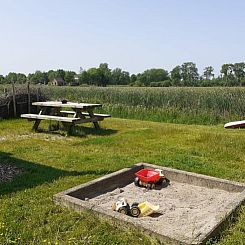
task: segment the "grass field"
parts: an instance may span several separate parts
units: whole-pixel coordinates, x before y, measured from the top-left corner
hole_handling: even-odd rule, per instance
[[[102,125],[103,129],[99,133],[91,128],[83,128],[84,136],[76,137],[67,137],[62,134],[40,133],[31,133],[31,123],[22,119],[10,120],[1,120],[0,125],[0,162],[15,165],[24,169],[24,173],[9,183],[0,183],[0,244],[157,244],[151,238],[126,227],[116,227],[102,219],[97,218],[89,212],[77,213],[55,205],[52,200],[53,194],[82,183],[89,181],[98,177],[142,161],[175,168],[209,175],[242,182],[245,182],[245,130],[224,130],[222,125],[212,126],[200,126],[162,123],[111,118],[104,121]],[[226,231],[221,234],[221,239],[216,242],[220,245],[239,244],[244,244],[245,238],[245,208],[243,207],[238,218]],[[43,128],[48,126],[42,123]]]

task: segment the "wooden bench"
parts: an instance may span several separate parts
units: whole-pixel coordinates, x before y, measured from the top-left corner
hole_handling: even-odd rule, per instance
[[[94,113],[93,115],[96,117],[101,117],[106,118],[107,117],[111,117],[111,115],[107,114],[100,114]],[[67,114],[70,115],[68,114],[73,115],[75,114],[75,111],[60,111],[61,114]],[[89,113],[85,112],[82,112],[82,115],[87,116],[89,116]]]
[[[56,121],[72,123],[80,120],[80,118],[63,117],[59,116],[44,115],[34,114],[22,114],[21,116],[22,118],[26,118],[32,120],[52,120]]]
[[[75,124],[75,123],[81,120],[80,118],[63,117],[59,116],[44,115],[34,114],[22,114],[21,117],[23,118],[27,118],[29,120],[35,120],[35,122],[32,128],[32,130],[37,131],[39,125],[42,119],[43,120],[50,120],[54,121],[61,122],[67,126],[68,123],[70,125],[67,127],[72,128]]]

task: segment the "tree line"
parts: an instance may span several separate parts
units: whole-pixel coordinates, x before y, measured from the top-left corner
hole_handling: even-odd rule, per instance
[[[80,69],[79,73],[72,71],[66,71],[62,69],[55,70],[50,70],[47,72],[37,71],[26,75],[22,73],[18,73],[10,72],[7,76],[0,75],[0,83],[9,83],[13,82],[21,84],[25,83],[28,81],[33,84],[50,84],[54,78],[62,78],[67,85],[92,85],[96,86],[119,85],[142,86],[160,87],[179,86],[198,86],[202,87],[219,86],[245,86],[245,63],[243,62],[231,64],[223,64],[220,70],[220,74],[216,77],[214,75],[214,68],[210,66],[205,67],[201,75],[199,73],[195,63],[191,62],[186,62],[181,65],[176,66],[169,72],[165,69],[159,68],[148,69],[141,73],[135,74],[130,74],[129,72],[125,71],[120,68],[110,69],[107,63],[102,63],[97,67],[91,68],[87,70]]]

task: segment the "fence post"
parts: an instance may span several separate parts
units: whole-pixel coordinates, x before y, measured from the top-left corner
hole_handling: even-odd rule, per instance
[[[13,98],[13,103],[14,117],[18,116],[17,115],[16,110],[16,102],[15,87],[14,82],[12,82],[12,86]]]
[[[30,91],[30,83],[28,80],[27,84],[27,88],[28,98],[28,113],[32,112],[31,111],[31,104]]]
[[[37,102],[39,102],[39,97],[40,89],[41,88],[37,87]]]

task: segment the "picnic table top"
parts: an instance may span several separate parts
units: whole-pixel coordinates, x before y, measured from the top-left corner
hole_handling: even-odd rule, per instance
[[[83,109],[84,108],[89,108],[100,107],[103,105],[101,104],[84,103],[79,103],[71,102],[63,103],[60,101],[48,101],[44,102],[35,102],[31,104],[36,106],[53,107],[66,107],[75,108],[79,108]]]

